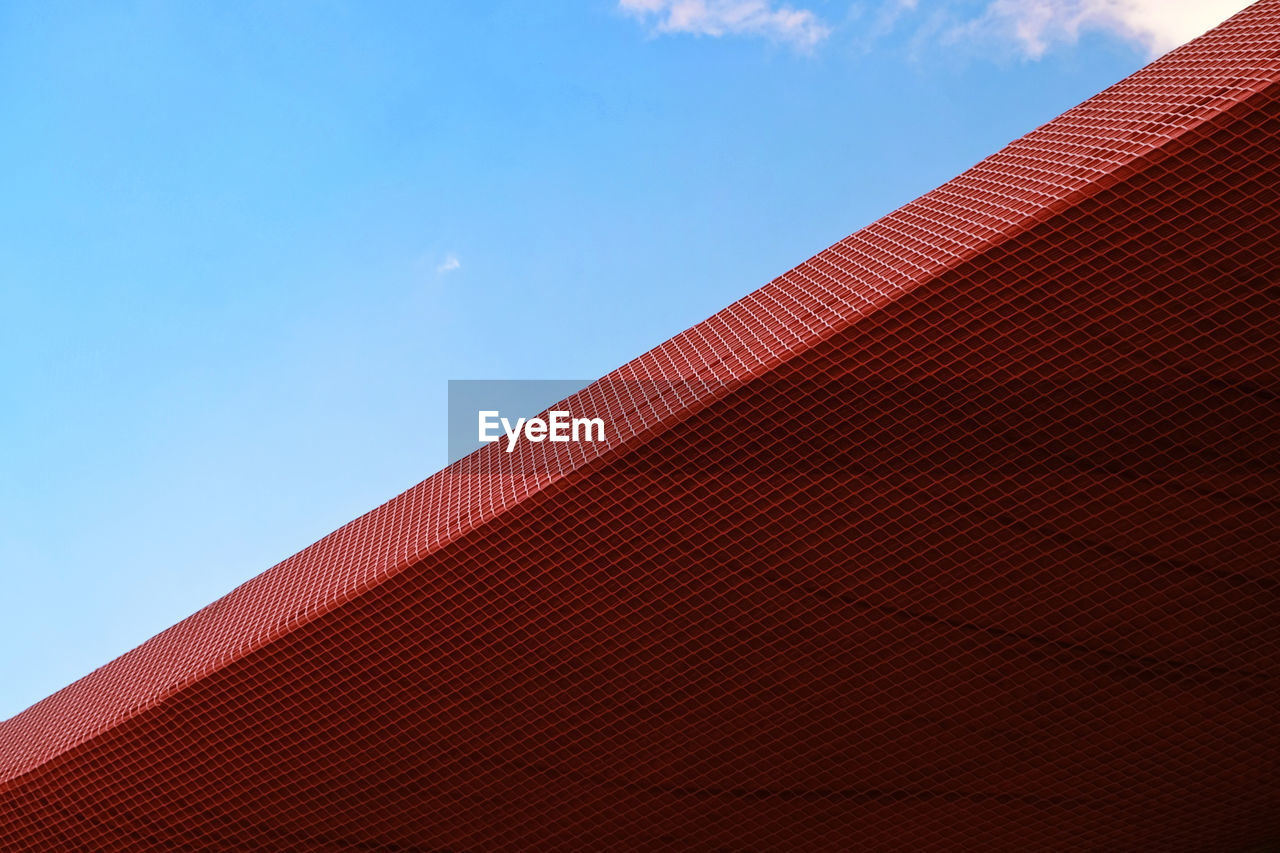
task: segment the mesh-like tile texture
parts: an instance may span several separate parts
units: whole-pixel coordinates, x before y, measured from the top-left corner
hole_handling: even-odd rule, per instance
[[[1265,0],[583,390],[569,407],[608,411],[611,443],[490,445],[332,534],[120,658],[0,725],[0,847],[7,849],[233,849],[1232,850],[1280,838],[1277,570],[1280,542],[1280,0]]]

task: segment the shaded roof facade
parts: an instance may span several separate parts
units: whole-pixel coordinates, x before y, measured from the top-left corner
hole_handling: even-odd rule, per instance
[[[1264,0],[584,389],[565,406],[608,416],[607,443],[490,445],[443,470],[0,726],[0,847],[49,848],[549,849],[674,846],[741,849],[1236,849],[1278,838],[1280,486],[1280,1]]]

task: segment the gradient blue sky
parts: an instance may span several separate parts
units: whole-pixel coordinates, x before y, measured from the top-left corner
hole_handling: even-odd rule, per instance
[[[444,464],[446,379],[598,376],[688,326],[824,247],[931,188],[1244,4],[1127,0],[849,2],[745,0],[520,1],[452,3],[3,3],[0,13],[0,719],[92,670]]]

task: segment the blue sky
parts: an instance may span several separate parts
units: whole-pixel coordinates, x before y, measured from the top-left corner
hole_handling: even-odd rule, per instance
[[[603,374],[905,202],[1245,5],[1241,2],[1150,0],[919,1],[590,0],[555,2],[206,4],[143,2],[0,4],[0,675],[0,719],[92,670],[443,465],[447,379],[592,377]]]

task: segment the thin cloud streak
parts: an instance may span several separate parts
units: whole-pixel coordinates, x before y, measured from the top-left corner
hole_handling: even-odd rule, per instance
[[[814,12],[784,4],[776,6],[766,0],[619,0],[618,9],[652,26],[654,32],[666,34],[680,33],[714,37],[730,35],[755,36],[787,43],[800,50],[809,51],[829,35],[831,30]]]
[[[441,263],[436,268],[437,275],[444,275],[460,268],[461,264],[460,261],[454,253],[449,253]]]
[[[1055,44],[1073,44],[1085,30],[1109,32],[1140,45],[1152,59],[1198,36],[1249,5],[1250,0],[994,0],[981,17],[962,28],[964,34],[1000,34],[1017,42],[1026,57],[1038,59]]]

